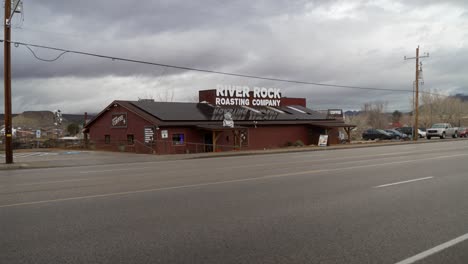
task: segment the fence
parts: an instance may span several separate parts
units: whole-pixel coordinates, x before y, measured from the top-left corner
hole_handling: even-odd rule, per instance
[[[163,154],[183,154],[198,153],[213,152],[213,147],[215,147],[215,152],[235,151],[240,150],[240,146],[225,145],[211,144],[192,142],[184,142],[182,144],[168,140],[154,140],[149,143],[145,143],[135,139],[131,141],[125,140],[112,140],[108,141],[104,140],[90,140],[88,146],[89,149],[98,149],[111,151],[128,152],[150,154],[154,154],[158,153]]]
[[[12,144],[13,149],[25,149],[48,148],[53,148],[76,149],[80,149],[84,148],[84,140],[71,140],[49,139],[34,139],[14,138]],[[0,150],[5,150],[5,139],[3,136],[0,141]]]
[[[74,140],[44,139],[40,140],[30,139],[27,140],[13,139],[13,149],[26,149],[49,148],[76,149],[96,149],[112,151],[148,154],[154,154],[158,153],[163,154],[181,154],[198,153],[213,152],[214,145],[210,144],[194,142],[183,142],[183,144],[178,144],[170,140],[155,140],[149,143],[141,142],[135,139],[133,141],[121,140],[114,140],[110,141],[100,140],[89,140],[87,146],[83,140]],[[241,149],[242,147],[230,145],[221,145],[215,144],[215,152],[236,151]],[[5,150],[4,139],[2,139],[0,145],[0,150]]]

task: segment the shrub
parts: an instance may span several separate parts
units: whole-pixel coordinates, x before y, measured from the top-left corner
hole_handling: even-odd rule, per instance
[[[297,146],[301,147],[305,145],[301,140],[297,140],[294,144],[296,146]]]

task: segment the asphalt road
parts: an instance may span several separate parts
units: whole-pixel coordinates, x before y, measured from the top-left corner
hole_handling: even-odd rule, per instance
[[[46,169],[0,171],[0,263],[264,263],[452,263],[468,263],[468,140],[423,144],[326,151],[172,161],[147,162]]]

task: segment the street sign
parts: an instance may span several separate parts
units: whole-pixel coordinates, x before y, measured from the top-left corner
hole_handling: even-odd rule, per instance
[[[36,138],[41,138],[41,130],[36,130]]]

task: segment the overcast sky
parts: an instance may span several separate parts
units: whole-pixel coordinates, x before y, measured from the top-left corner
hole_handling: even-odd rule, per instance
[[[423,60],[424,90],[435,89],[444,94],[468,93],[468,0],[440,1],[423,0],[406,1],[384,0],[366,1],[238,0],[228,1],[208,0],[204,1],[156,0],[127,1],[119,0],[86,0],[74,1],[52,0],[24,0],[24,22],[17,13],[12,34],[12,40],[100,54],[203,69],[330,84],[412,90],[415,71],[415,60],[404,61],[403,56],[414,57],[416,46],[420,46],[421,53],[430,52],[430,57]],[[285,97],[306,97],[308,106],[314,109],[341,108],[346,110],[360,109],[363,103],[376,100],[388,102],[388,111],[410,109],[411,93],[371,91],[293,84],[198,73],[71,54],[66,54],[54,62],[38,61],[24,46],[12,47],[12,74],[13,112],[60,109],[66,113],[98,112],[114,100],[135,100],[145,98],[179,101],[194,101],[200,89],[213,89],[219,84],[258,86],[280,88]],[[48,59],[55,58],[59,53],[33,48],[38,57]],[[0,103],[3,111],[3,99]]]

